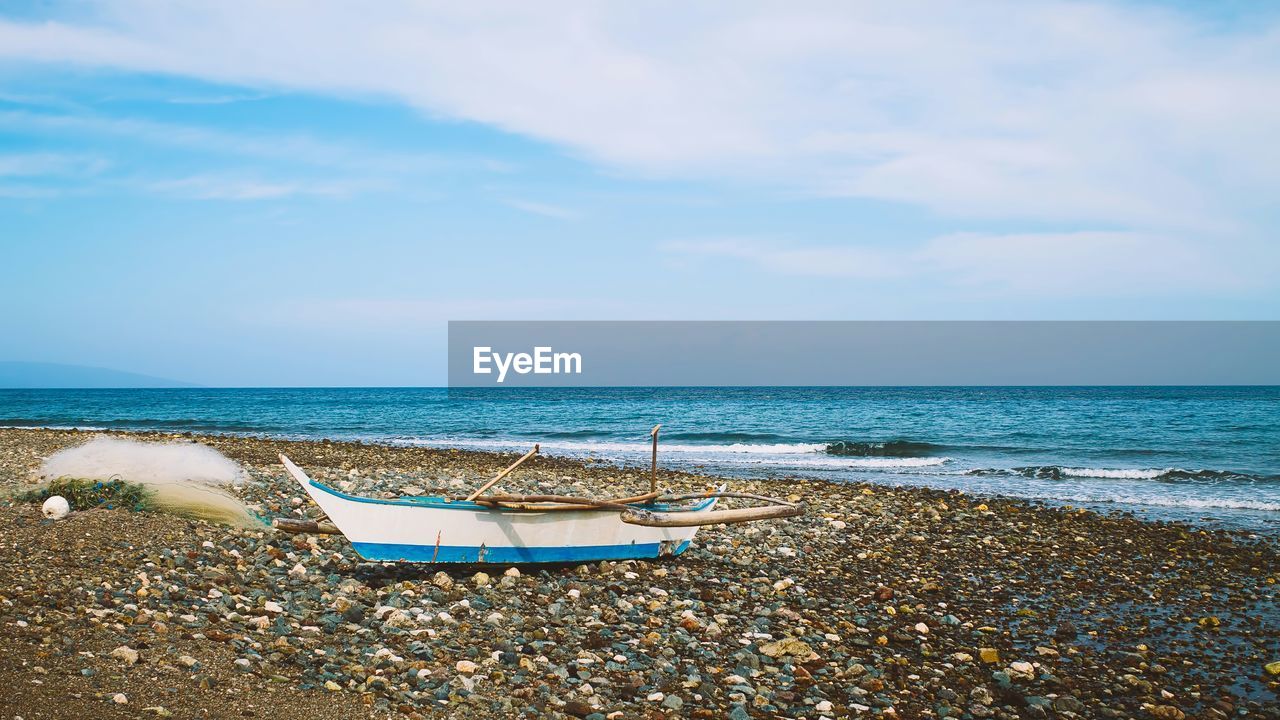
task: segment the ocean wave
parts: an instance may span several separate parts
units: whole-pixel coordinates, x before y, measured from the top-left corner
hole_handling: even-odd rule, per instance
[[[843,469],[901,469],[931,467],[941,466],[951,461],[948,457],[901,458],[844,458],[828,457],[811,459],[804,458],[798,459],[777,461],[777,465],[789,467],[825,467]]]
[[[905,440],[876,441],[786,442],[782,436],[770,433],[728,432],[682,432],[662,435],[660,449],[665,452],[682,453],[797,455],[822,454],[844,458],[881,458],[916,461],[899,463],[903,467],[940,464],[941,459],[935,455],[944,446]],[[646,441],[632,442],[589,438],[594,434],[586,431],[544,433],[543,448],[579,452],[627,453],[650,451],[651,443]],[[430,439],[403,437],[402,442],[435,446],[470,447],[510,447],[535,440],[456,438]],[[869,462],[866,466],[880,466],[878,462]]]
[[[761,466],[780,470],[802,468],[837,470],[909,469],[940,466],[950,461],[948,457],[842,457],[825,455],[825,445],[810,443],[734,443],[717,445],[668,443],[660,445],[661,456],[678,463],[722,464],[728,466]],[[652,448],[651,443],[601,441],[585,442],[553,440],[539,444],[545,453],[573,456],[602,455],[615,458],[647,458]],[[399,444],[497,451],[513,451],[525,448],[532,442],[511,440],[498,441],[467,438],[449,439],[400,438],[393,441]]]
[[[1039,479],[1061,480],[1068,478],[1131,480],[1150,480],[1164,482],[1196,482],[1207,483],[1227,481],[1232,482],[1280,482],[1280,475],[1259,475],[1234,471],[1209,469],[1191,470],[1179,468],[1097,468],[1048,465],[1007,468],[985,468],[967,471],[971,475],[1017,475]]]
[[[564,431],[553,431],[544,433],[541,437],[553,439],[567,439],[600,437],[602,433],[597,430],[566,430]],[[497,431],[488,431],[488,434],[497,435]]]
[[[746,443],[770,441],[775,441],[785,440],[783,436],[773,433],[729,432],[673,432],[669,433],[663,432],[661,437],[666,440],[702,441],[709,443]]]
[[[828,443],[824,450],[827,454],[841,456],[868,457],[884,457],[905,458],[925,456],[935,453],[944,447],[930,443],[905,440],[875,441],[861,441],[841,440]]]
[[[823,452],[825,445],[815,443],[759,443],[697,444],[663,443],[659,445],[661,453],[672,453],[712,455],[750,455],[757,454],[780,455],[794,455],[817,454]],[[544,450],[586,454],[607,454],[612,453],[629,454],[651,452],[652,444],[647,442],[585,441],[554,440],[540,444]],[[396,438],[397,443],[438,447],[450,447],[484,449],[507,449],[532,444],[533,441],[500,440],[483,440],[467,438],[446,439]]]
[[[1113,496],[1111,497],[1099,497],[1094,499],[1068,498],[1071,502],[1101,502],[1176,508],[1213,510],[1218,509],[1264,511],[1271,512],[1280,511],[1280,503],[1252,500],[1224,498],[1174,498],[1163,496]]]
[[[1160,478],[1173,471],[1173,469],[1120,469],[1098,468],[1082,468],[1062,467],[1057,469],[1062,476],[1071,477],[1114,479],[1155,479]]]
[[[761,454],[780,455],[813,454],[822,452],[824,446],[820,444],[808,443],[734,443],[719,445],[693,444],[670,444],[664,443],[660,445],[661,451],[683,453],[748,454]],[[651,447],[648,443],[640,445],[643,449]]]

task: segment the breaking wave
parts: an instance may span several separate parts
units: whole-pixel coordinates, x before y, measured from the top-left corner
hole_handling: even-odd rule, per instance
[[[782,462],[787,466],[820,467],[855,469],[900,469],[934,467],[943,465],[951,461],[949,457],[895,458],[888,457],[850,458],[824,457],[811,459],[797,459]]]
[[[945,448],[931,443],[902,440],[878,441],[854,441],[842,440],[828,443],[824,449],[827,454],[839,456],[868,457],[883,457],[906,458],[927,456]]]
[[[755,442],[760,443],[770,441],[777,442],[787,439],[780,435],[772,433],[732,432],[672,432],[670,433],[663,433],[661,437],[668,440],[700,441],[710,443],[724,442],[729,443],[748,443]]]
[[[1280,511],[1280,503],[1262,501],[1224,498],[1179,498],[1140,496],[1116,496],[1082,501],[1089,502],[1103,502],[1171,508],[1200,509],[1210,510],[1216,509],[1266,511]],[[1081,498],[1069,498],[1070,501],[1081,501]]]
[[[737,442],[724,444],[661,443],[660,455],[668,461],[685,464],[702,463],[721,463],[737,466],[770,466],[776,469],[809,468],[832,470],[886,470],[937,467],[949,462],[951,458],[939,456],[915,457],[865,456],[840,456],[827,453],[827,445],[819,443],[752,443]],[[645,442],[552,440],[540,443],[543,452],[577,457],[602,456],[612,459],[647,459],[653,446]],[[518,451],[529,447],[533,441],[474,439],[442,439],[403,438],[395,440],[396,444],[491,451]]]
[[[1057,480],[1068,478],[1083,478],[1129,480],[1150,480],[1166,482],[1202,482],[1209,483],[1225,481],[1246,482],[1280,482],[1280,475],[1258,475],[1233,471],[1208,469],[1192,470],[1177,468],[1097,468],[1048,465],[1007,468],[989,468],[970,470],[969,475],[1018,475],[1031,478]]]
[[[689,453],[722,455],[747,454],[790,455],[821,453],[825,445],[809,443],[736,443],[716,445],[708,444],[688,444],[661,442],[660,447],[661,453]],[[553,439],[539,444],[544,450],[575,454],[604,454],[621,453],[625,454],[647,452],[651,450],[651,443],[644,442],[594,441],[578,441]],[[534,441],[499,440],[462,438],[449,439],[399,438],[394,441],[400,444],[439,447],[473,448],[480,450],[505,450],[532,445]]]

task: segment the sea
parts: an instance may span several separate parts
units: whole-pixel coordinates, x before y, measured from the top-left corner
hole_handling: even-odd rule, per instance
[[[521,452],[540,442],[543,453],[631,466],[648,465],[651,427],[661,423],[660,463],[665,467],[733,477],[805,478],[954,489],[986,496],[1006,496],[1280,537],[1280,387],[918,387],[394,388],[0,390],[0,426],[179,431],[301,439],[340,439],[413,446]]]

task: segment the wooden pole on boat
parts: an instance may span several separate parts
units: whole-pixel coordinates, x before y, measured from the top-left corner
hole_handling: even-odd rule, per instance
[[[651,432],[652,440],[652,454],[651,481],[650,492],[656,492],[657,476],[657,463],[658,437],[661,426],[660,424],[654,426]]]
[[[681,512],[656,512],[633,507],[629,507],[620,514],[621,521],[628,524],[651,527],[686,527],[756,521],[767,519],[792,517],[804,514],[805,508],[801,505],[775,505],[764,507],[756,507],[721,510]]]
[[[512,472],[520,465],[534,455],[539,453],[540,446],[535,443],[533,449],[488,481],[482,486],[476,490],[465,499],[468,501],[473,501],[492,486]]]

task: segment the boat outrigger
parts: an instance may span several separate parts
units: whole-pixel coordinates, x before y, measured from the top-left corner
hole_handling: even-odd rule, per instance
[[[288,532],[333,532],[345,535],[360,556],[370,561],[444,563],[554,563],[653,558],[678,555],[688,548],[700,526],[796,516],[805,512],[802,504],[745,493],[727,492],[723,486],[708,492],[676,495],[656,490],[658,425],[651,433],[654,445],[650,493],[606,500],[572,496],[483,494],[540,450],[537,446],[465,498],[435,496],[380,499],[347,494],[314,480],[283,454],[279,457],[288,472],[328,516],[330,523],[279,519],[273,525]],[[767,502],[766,506],[716,510],[717,503],[724,498],[739,498]]]

